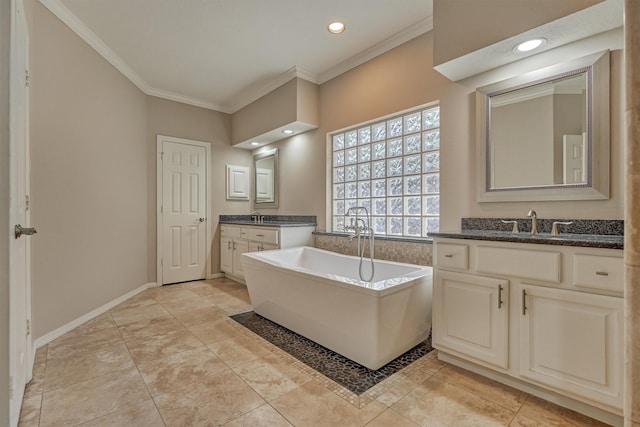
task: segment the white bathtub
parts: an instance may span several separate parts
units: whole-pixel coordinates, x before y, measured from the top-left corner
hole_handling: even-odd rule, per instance
[[[359,258],[326,251],[310,247],[301,247],[289,249],[242,254],[242,262],[250,298],[255,312],[348,358],[370,369],[378,369],[427,338],[431,324],[432,268],[386,261],[375,261],[375,276],[371,283],[358,280],[358,268]],[[368,259],[364,273],[368,275]]]

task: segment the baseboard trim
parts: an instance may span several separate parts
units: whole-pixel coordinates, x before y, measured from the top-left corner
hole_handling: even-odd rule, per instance
[[[143,285],[85,314],[62,326],[38,338],[34,341],[33,346],[36,350],[84,323],[106,312],[112,308],[147,289],[158,286],[157,282],[151,282]],[[33,351],[33,358],[35,361],[35,351]]]
[[[223,273],[213,273],[209,275],[208,279],[212,279],[223,278],[225,277],[225,274]]]

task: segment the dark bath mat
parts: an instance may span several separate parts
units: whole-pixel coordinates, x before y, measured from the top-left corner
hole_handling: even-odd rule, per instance
[[[384,366],[377,370],[371,370],[308,339],[253,312],[253,311],[229,316],[234,320],[271,343],[288,353],[297,359],[358,395],[362,393],[416,360],[433,350],[430,335],[427,339]]]

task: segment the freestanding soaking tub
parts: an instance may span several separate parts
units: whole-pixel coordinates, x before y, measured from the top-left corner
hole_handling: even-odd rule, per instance
[[[431,324],[432,268],[386,261],[375,261],[375,276],[371,282],[364,282],[358,279],[359,258],[326,251],[310,247],[299,247],[287,249],[242,254],[242,262],[250,299],[256,313],[316,342],[372,370],[378,369],[427,338]]]

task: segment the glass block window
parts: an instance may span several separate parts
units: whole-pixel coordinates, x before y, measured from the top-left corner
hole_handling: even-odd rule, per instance
[[[365,206],[373,217],[371,226],[377,235],[413,237],[427,237],[427,232],[439,230],[439,204],[440,200],[439,177],[439,154],[440,142],[439,123],[440,115],[439,106],[431,106],[392,116],[331,134],[329,139],[332,146],[332,203],[333,231],[343,231],[346,210],[354,206]]]

